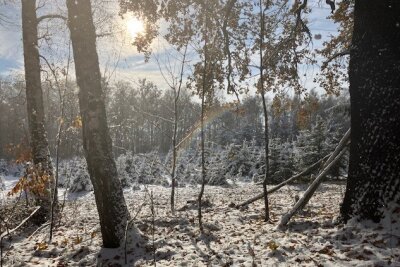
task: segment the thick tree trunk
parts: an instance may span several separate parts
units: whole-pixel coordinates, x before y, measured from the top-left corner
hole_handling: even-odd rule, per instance
[[[351,104],[351,141],[349,171],[346,193],[341,210],[342,218],[346,221],[355,216],[364,219],[380,220],[383,208],[393,201],[400,203],[400,80],[400,1],[383,0],[375,1],[366,1],[356,0],[355,4],[353,37],[350,58],[349,73]]]
[[[38,23],[36,11],[36,0],[22,0],[22,20],[23,42],[26,91],[27,112],[30,138],[30,146],[32,154],[32,159],[38,172],[44,175],[48,174],[49,180],[44,184],[48,190],[42,195],[34,195],[36,203],[41,206],[40,212],[35,215],[35,221],[39,223],[43,223],[50,217],[51,209],[51,194],[49,193],[52,189],[54,180],[49,148],[48,143],[47,136],[44,124],[44,113],[42,89],[41,84],[40,61],[38,47],[38,33],[37,29]]]
[[[120,181],[118,177],[115,163],[112,153],[112,146],[107,123],[105,106],[101,84],[101,78],[98,57],[96,49],[96,37],[91,8],[91,4],[89,0],[67,0],[68,15],[75,66],[77,82],[80,89],[79,96],[80,111],[82,119],[83,142],[85,155],[91,180],[94,188],[94,192],[100,221],[103,244],[106,248],[118,247],[123,236],[126,223],[129,217]]]
[[[30,141],[33,159],[34,164],[41,164],[42,168],[52,174],[52,169],[50,155],[44,122],[44,112],[42,90],[41,84],[40,65],[38,46],[38,40],[36,6],[36,0],[22,0],[22,20],[23,40],[24,56],[25,74],[26,88],[27,110],[30,135]]]

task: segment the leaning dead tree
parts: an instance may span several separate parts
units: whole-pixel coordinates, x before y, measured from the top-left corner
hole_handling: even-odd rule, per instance
[[[320,166],[327,159],[332,155],[330,154],[329,154],[322,158],[313,164],[311,165],[306,169],[301,172],[296,174],[284,181],[272,188],[267,191],[268,194],[274,193],[284,186],[293,181],[305,175],[307,175],[316,168]],[[264,193],[262,193],[252,198],[238,204],[234,206],[238,208],[240,207],[248,205],[263,198],[264,197]]]
[[[334,152],[327,155],[323,158],[311,165],[301,172],[295,175],[284,181],[272,188],[268,190],[268,194],[274,193],[284,186],[291,182],[292,182],[301,177],[308,174],[323,163],[321,169],[324,170],[344,149],[350,139],[350,128],[345,134],[339,143]],[[264,198],[264,192],[252,198],[247,200],[234,206],[237,208],[248,205],[256,201]],[[342,155],[334,162],[336,163],[340,158],[344,154],[340,154]]]
[[[291,218],[306,205],[321,183],[323,179],[332,167],[336,164],[346,151],[345,148],[348,144],[350,140],[350,128],[343,137],[339,143],[335,150],[330,156],[323,166],[323,170],[319,173],[313,182],[302,196],[288,213],[282,217],[280,222],[277,228],[282,228],[287,225]]]

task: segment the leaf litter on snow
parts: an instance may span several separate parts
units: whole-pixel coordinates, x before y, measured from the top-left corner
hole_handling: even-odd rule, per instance
[[[127,266],[153,266],[155,261],[160,266],[268,266],[272,265],[285,266],[400,266],[400,209],[387,214],[381,224],[351,221],[346,225],[336,225],[335,221],[344,192],[344,186],[335,184],[323,184],[300,214],[295,216],[284,231],[275,229],[280,219],[293,205],[297,196],[307,188],[303,185],[290,185],[270,195],[271,220],[268,224],[263,221],[263,202],[259,201],[241,209],[229,208],[229,203],[238,203],[260,193],[260,188],[252,184],[246,184],[236,187],[227,187],[207,186],[204,200],[203,211],[204,233],[199,232],[196,203],[198,187],[177,188],[176,211],[174,215],[170,212],[170,188],[149,185],[147,189],[154,192],[154,218],[151,212],[150,202],[145,190],[125,190],[126,201],[132,215],[136,217],[127,237]],[[60,223],[56,226],[52,242],[48,243],[48,227],[45,227],[28,238],[32,231],[22,232],[5,245],[4,261],[6,266],[125,266],[125,255],[124,246],[117,249],[106,249],[102,248],[99,224],[93,193],[89,193],[78,197],[68,199]]]

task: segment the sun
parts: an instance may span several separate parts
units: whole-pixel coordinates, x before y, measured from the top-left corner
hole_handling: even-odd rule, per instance
[[[132,18],[127,19],[126,23],[127,29],[128,32],[132,39],[135,39],[139,33],[145,32],[144,31],[144,23],[136,18],[130,17]]]

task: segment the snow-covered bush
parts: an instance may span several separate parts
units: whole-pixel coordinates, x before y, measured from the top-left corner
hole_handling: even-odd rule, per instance
[[[311,130],[301,131],[296,141],[283,141],[279,138],[270,139],[270,153],[269,158],[270,168],[269,183],[278,183],[287,179],[333,150],[335,145],[330,144],[338,137],[330,134],[324,122],[319,118]],[[241,145],[233,144],[224,147],[213,144],[206,147],[206,177],[208,185],[226,185],[232,182],[259,182],[263,180],[265,168],[265,162],[264,147],[255,142],[243,141]],[[119,156],[116,160],[117,171],[123,187],[132,187],[141,184],[154,184],[166,186],[171,186],[172,153],[163,156],[156,152],[134,155],[129,152]],[[178,186],[201,184],[202,179],[201,152],[195,145],[187,149],[178,152],[176,171],[176,178]],[[65,187],[69,184],[72,191],[93,190],[86,168],[86,160],[76,158],[72,160],[62,162],[60,168],[60,185]]]
[[[189,149],[180,154],[177,161],[176,172],[176,177],[178,184],[178,186],[182,186],[188,184],[195,184],[201,182],[201,160],[199,151],[193,150],[194,149]],[[200,157],[200,162],[199,160]]]
[[[182,152],[178,158],[177,162],[176,173],[176,177],[179,185],[196,184],[200,184],[202,181],[201,152],[202,151],[190,148],[186,151]],[[206,156],[206,179],[208,185],[227,185],[226,172],[227,174],[224,158],[224,154],[226,151],[220,148],[214,147],[211,149],[207,148],[205,152]],[[171,159],[167,158],[167,165],[170,169],[170,164]]]
[[[116,160],[117,171],[123,187],[130,187],[136,184],[151,184],[168,185],[168,173],[162,163],[157,153],[153,153],[132,155],[131,153],[127,153],[119,156]],[[64,187],[69,187],[71,192],[92,191],[93,187],[87,169],[86,159],[82,158],[73,158],[73,159],[61,161],[59,168],[59,186]]]
[[[59,186],[64,187],[69,187],[70,192],[90,191],[94,190],[87,170],[86,160],[83,158],[75,158],[60,162],[59,171]]]
[[[242,145],[231,144],[226,147],[215,146],[211,148],[206,148],[206,174],[207,184],[212,185],[227,185],[229,180],[233,182],[238,181],[251,181],[253,177],[259,174],[260,162],[260,149],[252,143],[244,141]],[[185,183],[201,183],[201,152],[194,149],[183,154],[178,161],[178,179]]]
[[[293,149],[293,145],[288,142],[282,142],[280,138],[275,138],[270,141],[270,149],[269,147],[270,155],[270,178],[273,183],[279,183],[287,179],[292,176],[295,171],[294,167]]]
[[[149,153],[145,154],[139,154],[133,155],[129,152],[119,156],[116,160],[116,164],[119,176],[121,180],[123,187],[129,187],[134,184],[151,184],[166,185],[170,184],[168,171],[162,162],[158,153],[154,152]]]
[[[335,128],[335,125],[330,125],[319,116],[317,116],[315,124],[311,126],[311,130],[306,130],[300,131],[294,144],[293,152],[294,156],[294,163],[297,171],[300,172],[326,155],[334,151],[334,150],[347,129]],[[348,171],[346,171],[348,159],[348,155],[345,155],[330,171],[327,176],[331,178],[337,178]],[[303,177],[307,180],[309,177]]]
[[[135,170],[134,166],[135,162],[135,158],[133,157],[131,152],[126,153],[128,154],[123,154],[119,156],[116,160],[116,165],[121,182],[121,183],[123,187],[128,187],[130,183],[131,185],[133,182],[133,178]]]
[[[222,149],[215,149],[213,150],[207,150],[206,171],[207,169],[206,174],[207,184],[212,185],[227,185],[227,178],[232,178],[229,176],[227,176],[226,159],[225,161],[226,155],[226,151]],[[201,174],[201,172],[198,173]],[[201,181],[201,176],[200,179]]]
[[[250,181],[257,180],[259,176],[263,173],[263,169],[265,164],[265,160],[262,154],[262,148],[255,145],[255,142],[247,143],[249,142],[244,142],[239,146],[232,145],[227,147],[226,160],[227,171],[231,177],[237,180],[249,182]]]
[[[22,176],[22,175],[24,171],[24,164],[10,163],[3,159],[0,159],[0,175],[7,176],[13,176],[18,177]]]

